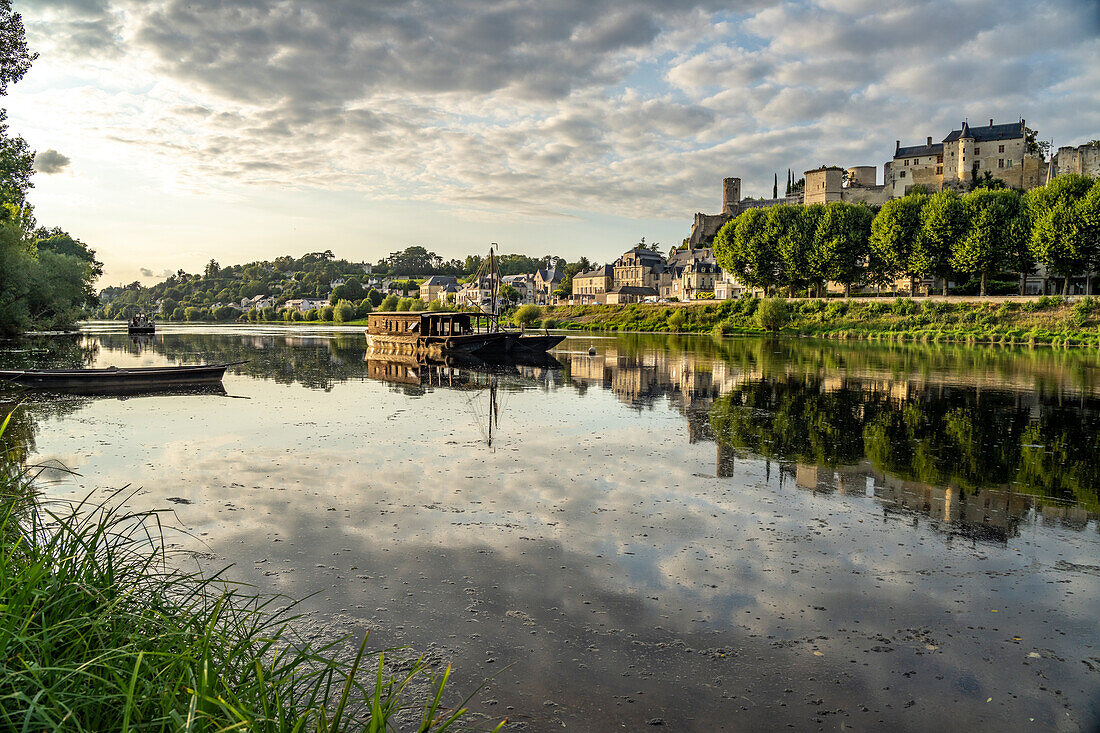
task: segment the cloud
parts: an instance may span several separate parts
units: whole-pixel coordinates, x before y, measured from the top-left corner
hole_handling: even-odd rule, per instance
[[[437,1],[282,0],[261,4],[236,0],[27,0],[24,11],[30,32],[53,50],[35,65],[58,63],[58,78],[80,76],[81,84],[64,88],[72,123],[124,144],[196,192],[221,183],[350,191],[370,199],[429,202],[467,216],[574,216],[579,212],[683,219],[717,203],[720,178],[738,174],[751,196],[770,190],[773,172],[824,164],[882,164],[895,141],[942,137],[964,117],[1025,118],[1044,135],[1066,142],[1095,135],[1099,96],[1094,82],[1100,63],[1097,12],[1083,0],[922,0],[765,2],[704,0]]]
[[[36,171],[46,175],[50,175],[60,173],[70,165],[70,158],[53,149],[48,149],[42,152],[37,153],[34,159],[34,166]]]

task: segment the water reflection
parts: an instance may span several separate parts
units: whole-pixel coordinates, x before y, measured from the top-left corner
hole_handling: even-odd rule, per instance
[[[73,401],[58,415],[50,402],[26,404],[38,427],[24,453],[33,459],[70,453],[87,479],[78,491],[130,482],[143,488],[140,506],[171,507],[210,553],[262,588],[310,598],[319,626],[368,624],[381,645],[408,644],[454,662],[466,691],[513,663],[488,689],[484,712],[517,718],[531,729],[640,729],[659,716],[674,730],[815,728],[837,722],[859,728],[1020,727],[1029,716],[1048,728],[1067,718],[1086,730],[1100,720],[1094,675],[1098,589],[1095,481],[1097,362],[1092,352],[1021,352],[736,339],[573,336],[555,352],[558,367],[401,363],[367,360],[361,335],[211,328],[201,333],[165,332],[140,345],[121,334],[86,335],[83,343],[93,364],[252,360],[226,377],[227,392],[250,400],[197,397]],[[484,426],[494,419],[491,448]]]

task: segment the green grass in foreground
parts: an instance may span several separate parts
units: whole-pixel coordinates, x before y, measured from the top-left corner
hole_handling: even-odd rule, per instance
[[[352,663],[336,660],[337,643],[313,647],[293,633],[291,609],[232,587],[221,578],[183,573],[169,568],[156,513],[131,514],[107,507],[80,506],[55,512],[37,499],[29,475],[0,467],[0,727],[5,730],[144,731],[384,731],[393,729],[401,715],[401,730],[443,731],[453,727],[466,710],[443,708],[441,700],[448,673],[428,682],[427,700],[415,706],[407,701],[411,688],[430,674],[421,662],[401,678],[386,675],[380,651],[375,672],[360,676],[366,639]]]
[[[1100,302],[1095,298],[1079,298],[1073,304],[1059,297],[1042,297],[1021,302],[955,302],[927,299],[786,300],[789,319],[781,331],[785,333],[847,339],[1100,347]],[[764,332],[756,316],[761,299],[749,298],[705,303],[564,306],[544,308],[536,327],[629,332],[662,332],[730,334]]]

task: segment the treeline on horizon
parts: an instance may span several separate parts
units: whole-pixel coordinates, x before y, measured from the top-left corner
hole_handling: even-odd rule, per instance
[[[139,282],[104,288],[100,293],[100,302],[91,313],[93,317],[125,320],[140,312],[160,313],[172,320],[185,321],[244,319],[266,321],[296,319],[295,315],[277,306],[293,299],[327,299],[332,310],[318,309],[318,314],[303,313],[300,320],[352,320],[380,307],[387,310],[422,309],[428,305],[408,297],[419,288],[418,279],[433,275],[452,275],[460,281],[469,281],[485,264],[485,258],[478,255],[447,261],[422,246],[412,246],[383,258],[367,272],[364,264],[336,258],[331,250],[309,253],[301,257],[281,256],[272,260],[224,266],[212,259],[201,273],[188,273],[181,269],[152,286],[144,286]],[[496,257],[497,270],[503,275],[526,274],[547,267],[560,268],[564,274],[562,287],[570,289],[573,274],[595,267],[586,257],[572,263],[552,255],[536,258],[520,254],[501,254]],[[240,307],[241,300],[259,296],[272,297],[277,304],[253,313]],[[379,278],[397,278],[393,284],[400,295],[391,295],[369,287],[369,280]],[[354,310],[337,311],[343,301]],[[345,280],[343,284],[331,286],[336,280]]]
[[[1063,293],[1068,295],[1071,280],[1100,270],[1100,180],[1071,173],[1027,192],[1006,188],[997,179],[982,180],[974,191],[961,195],[950,188],[930,195],[918,186],[906,196],[889,201],[876,211],[867,205],[837,202],[804,206],[788,205],[748,210],[722,227],[713,241],[717,263],[747,285],[773,292],[822,294],[827,282],[841,283],[848,295],[852,287],[865,284],[885,286],[900,280],[932,277],[943,281],[943,294],[947,295],[947,280],[969,277],[980,295],[990,294],[993,284],[1000,293],[1024,292],[1025,277],[1043,264],[1052,276],[1064,278]],[[1016,283],[995,280],[1009,273],[1019,278]]]
[[[10,337],[31,329],[54,329],[68,327],[84,316],[97,301],[93,283],[103,270],[93,251],[79,240],[57,227],[49,228],[38,226],[27,195],[31,188],[35,154],[21,136],[9,134],[5,109],[0,108],[0,337]],[[11,11],[11,2],[0,2],[0,96],[6,95],[8,86],[21,80],[37,56],[28,50],[21,16]]]

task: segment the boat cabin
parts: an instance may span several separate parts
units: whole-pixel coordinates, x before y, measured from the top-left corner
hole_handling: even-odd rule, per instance
[[[449,312],[411,311],[398,312],[378,312],[370,314],[368,318],[368,334],[382,336],[402,336],[447,338],[453,336],[474,334],[472,316],[478,314]]]

